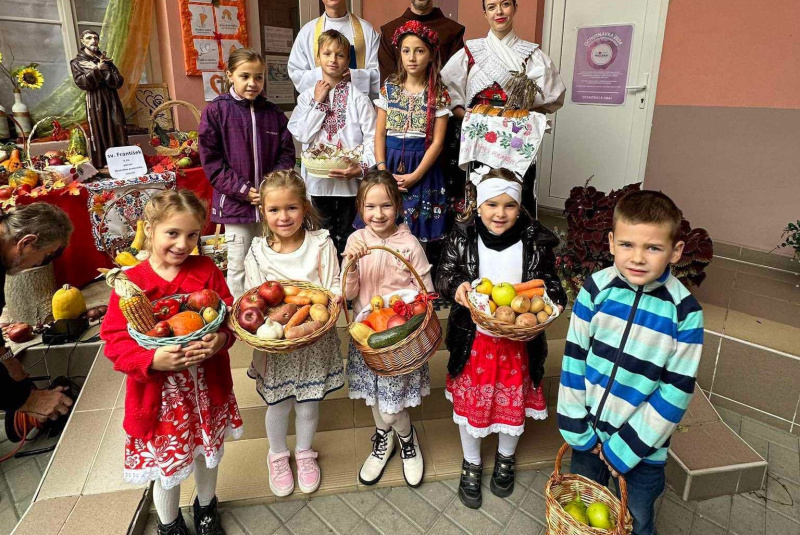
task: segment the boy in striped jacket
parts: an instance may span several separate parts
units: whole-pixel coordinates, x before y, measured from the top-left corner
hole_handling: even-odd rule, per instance
[[[571,471],[606,485],[610,478],[623,474],[626,478],[634,535],[654,535],[654,503],[665,487],[665,466],[670,438],[689,404],[692,395],[703,342],[703,312],[698,302],[670,271],[670,266],[680,259],[685,243],[678,240],[682,215],[676,205],[663,193],[651,191],[639,191],[624,196],[615,208],[609,244],[615,265],[594,274],[586,280],[574,304],[562,365],[557,411],[560,432],[573,449]]]

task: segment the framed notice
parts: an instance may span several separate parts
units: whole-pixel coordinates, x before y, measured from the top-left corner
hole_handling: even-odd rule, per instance
[[[622,25],[590,26],[578,28],[571,97],[572,102],[578,104],[609,105],[621,105],[625,103],[626,91],[634,27],[631,23]]]
[[[225,70],[230,54],[235,49],[248,46],[248,39],[245,0],[178,0],[180,12],[186,75],[200,75],[205,72],[216,72]]]
[[[294,86],[288,74],[288,56],[274,56],[270,55],[265,57],[267,64],[267,78],[266,85],[267,99],[276,104],[295,104],[295,95]]]

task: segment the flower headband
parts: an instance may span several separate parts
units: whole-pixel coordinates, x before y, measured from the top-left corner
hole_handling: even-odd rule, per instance
[[[420,22],[412,19],[396,30],[393,36],[392,43],[395,47],[398,47],[401,40],[406,34],[413,34],[422,39],[433,48],[437,49],[439,45],[439,40],[437,32],[426,26]]]

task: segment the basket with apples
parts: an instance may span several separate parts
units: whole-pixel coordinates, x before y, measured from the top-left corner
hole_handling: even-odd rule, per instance
[[[548,533],[557,533],[561,535],[626,535],[631,533],[633,527],[632,518],[627,507],[628,497],[627,486],[624,476],[620,475],[617,480],[620,493],[619,499],[607,487],[585,477],[575,474],[561,474],[562,458],[569,448],[568,444],[563,444],[557,455],[554,470],[545,486],[546,514]]]
[[[153,311],[154,326],[144,333],[137,331],[130,322],[127,329],[132,338],[141,346],[147,349],[154,349],[165,346],[176,345],[185,346],[191,342],[201,340],[204,336],[217,332],[223,323],[226,315],[226,305],[215,291],[208,289],[204,289],[188,294],[178,294],[159,299],[151,303]]]
[[[232,325],[237,336],[251,347],[269,353],[283,353],[295,351],[313,343],[335,326],[341,308],[337,299],[330,291],[309,282],[285,280],[279,281],[267,281],[243,294],[234,304],[232,311]]]
[[[549,326],[559,316],[559,308],[547,294],[543,279],[534,279],[526,282],[515,284],[504,282],[495,285],[486,277],[472,283],[473,290],[467,295],[472,320],[484,330],[498,337],[506,338],[518,341],[529,341],[535,338]]]

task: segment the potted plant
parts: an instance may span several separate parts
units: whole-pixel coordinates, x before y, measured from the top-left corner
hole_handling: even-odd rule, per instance
[[[18,133],[28,135],[32,128],[32,122],[28,108],[22,101],[21,96],[21,89],[40,89],[44,83],[44,78],[38,67],[39,63],[32,63],[15,68],[13,68],[14,58],[12,53],[10,53],[11,59],[9,63],[13,67],[6,67],[3,63],[3,56],[0,52],[0,72],[7,77],[12,85],[14,94],[15,102],[12,108],[14,118],[19,124],[23,131]]]
[[[800,220],[788,223],[787,227],[783,231],[781,238],[785,240],[774,249],[790,247],[793,249],[793,254],[792,259],[795,261],[800,261]]]
[[[608,247],[608,236],[612,229],[613,213],[617,202],[628,193],[640,190],[640,184],[632,184],[606,194],[589,185],[590,179],[584,186],[573,188],[566,202],[564,211],[567,221],[567,230],[559,232],[561,243],[557,251],[556,265],[565,290],[572,303],[584,282],[592,273],[613,265],[613,258]],[[701,228],[693,229],[688,221],[683,219],[681,226],[680,239],[686,243],[680,260],[672,266],[673,274],[686,286],[699,286],[706,277],[704,270],[713,258],[713,244],[707,232]]]

